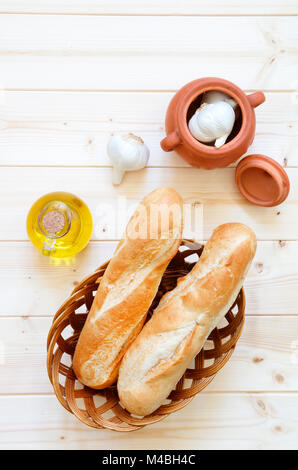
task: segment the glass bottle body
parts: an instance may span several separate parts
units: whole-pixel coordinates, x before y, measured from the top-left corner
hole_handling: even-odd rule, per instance
[[[32,242],[44,255],[59,258],[72,257],[84,248],[90,240],[93,226],[91,214],[86,204],[79,198],[71,193],[63,192],[55,192],[44,195],[34,203],[29,212],[27,218],[27,232],[29,237]]]

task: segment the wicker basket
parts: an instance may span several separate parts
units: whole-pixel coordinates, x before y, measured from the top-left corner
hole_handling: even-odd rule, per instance
[[[81,421],[89,426],[100,429],[104,428],[119,431],[132,431],[162,420],[168,415],[184,407],[203,389],[210,383],[217,373],[231,357],[237,341],[240,336],[244,321],[245,300],[243,288],[240,292],[234,304],[225,316],[226,325],[214,329],[210,335],[204,347],[196,357],[192,368],[188,369],[168,398],[168,403],[163,405],[149,416],[141,418],[133,416],[121,406],[115,385],[102,390],[95,390],[82,385],[76,378],[71,366],[72,358],[78,338],[92,304],[94,296],[101,278],[108,264],[108,261],[80,283],[56,313],[48,336],[47,349],[47,364],[49,377],[57,397],[61,404]],[[176,285],[177,279],[190,271],[202,252],[204,246],[183,239],[180,249],[169,265],[163,277],[157,294],[148,313],[148,319],[166,291],[173,289]]]

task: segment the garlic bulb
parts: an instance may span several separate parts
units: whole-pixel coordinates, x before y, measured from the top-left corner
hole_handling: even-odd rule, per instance
[[[215,91],[211,91],[204,94],[201,106],[196,111],[188,123],[189,130],[194,137],[201,142],[208,143],[215,141],[215,147],[219,148],[225,143],[233,128],[235,121],[235,113],[234,109],[237,107],[237,103],[227,95],[221,92]]]
[[[149,155],[149,150],[141,138],[131,133],[123,135],[117,134],[112,136],[109,141],[107,147],[107,151],[113,166],[113,173],[112,180],[113,184],[117,185],[121,183],[123,176],[126,171],[132,171],[141,169],[145,167],[148,161]]]

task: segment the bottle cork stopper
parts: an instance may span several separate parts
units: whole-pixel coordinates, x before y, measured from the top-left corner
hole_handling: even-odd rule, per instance
[[[64,228],[65,224],[65,220],[64,216],[60,211],[56,210],[53,210],[48,212],[44,215],[42,219],[42,223],[44,228],[48,233],[55,234],[59,232]]]

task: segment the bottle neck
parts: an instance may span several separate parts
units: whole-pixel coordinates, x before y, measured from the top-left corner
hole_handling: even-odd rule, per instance
[[[38,224],[39,228],[44,235],[49,238],[54,239],[60,238],[67,234],[70,229],[71,225],[72,214],[69,206],[61,201],[49,201],[42,209],[39,215],[38,220]]]

